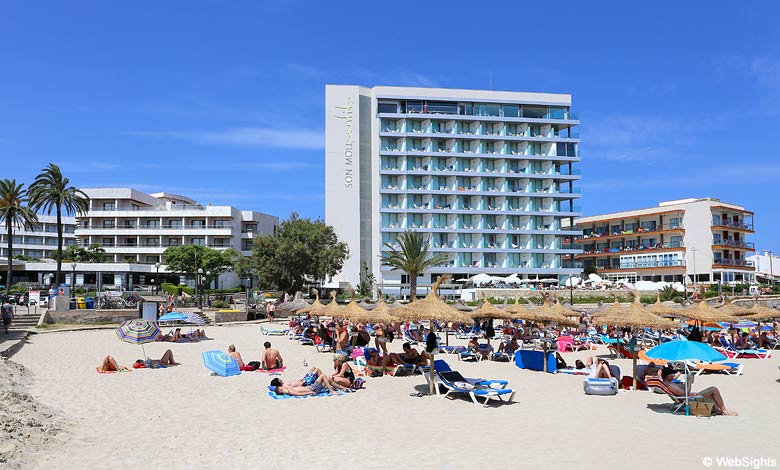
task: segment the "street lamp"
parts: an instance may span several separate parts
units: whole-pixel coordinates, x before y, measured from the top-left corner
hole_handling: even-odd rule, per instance
[[[770,277],[770,283],[772,287],[776,284],[775,283],[773,273],[773,253],[774,252],[770,251],[768,253],[769,257]]]
[[[71,283],[71,288],[72,294],[75,298],[75,271],[77,266],[77,262],[72,262],[74,263],[71,263],[72,270]]]
[[[203,305],[202,300],[202,283],[203,269],[198,267],[197,271],[198,277],[197,275],[196,284],[196,289],[199,288],[200,292],[198,296],[199,307],[202,312]]]
[[[690,250],[692,251],[693,267],[693,274],[694,278],[693,280],[694,284],[694,288],[696,288],[697,282],[697,275],[695,262],[696,260],[696,253],[697,249],[694,247]]]
[[[160,262],[156,262],[155,264],[157,279],[156,277],[155,290],[155,295],[159,295],[159,287],[160,283],[159,274],[159,269],[161,265]]]

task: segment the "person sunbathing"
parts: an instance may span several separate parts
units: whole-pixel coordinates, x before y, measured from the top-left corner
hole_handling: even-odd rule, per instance
[[[332,382],[345,387],[350,387],[355,379],[354,373],[347,360],[347,356],[339,355],[334,356],[334,368],[335,372],[329,378]]]
[[[512,337],[507,343],[501,342],[499,345],[497,352],[504,353],[508,355],[512,355],[518,348],[519,350],[519,345],[516,338]]]
[[[403,351],[401,354],[391,353],[384,358],[383,365],[386,367],[390,367],[401,364],[416,365],[423,365],[430,360],[430,356],[424,352],[421,354],[415,349],[411,347],[410,343],[407,342],[402,345]]]
[[[606,360],[599,358],[596,359],[592,356],[588,358],[584,368],[590,370],[590,377],[595,378],[613,378],[613,377],[609,368],[609,364]]]
[[[114,358],[109,355],[105,357],[103,361],[101,366],[99,367],[99,371],[103,373],[110,372],[119,372],[119,367],[117,363]]]
[[[235,346],[232,344],[228,346],[228,355],[236,361],[238,365],[240,370],[245,370],[246,366],[239,352],[237,352]],[[253,370],[255,369],[250,369]]]
[[[265,342],[264,347],[265,349],[263,353],[261,362],[263,370],[269,370],[284,368],[283,359],[281,355],[278,350],[272,348],[270,342]]]
[[[276,378],[271,381],[271,386],[275,388],[275,394],[282,395],[300,396],[317,395],[327,391],[328,394],[333,394],[337,390],[346,391],[350,390],[332,381],[325,375],[321,374],[309,385],[302,384],[300,385],[285,384],[280,379]]]
[[[709,387],[697,393],[691,392],[689,396],[699,396],[708,399],[713,400],[717,409],[725,416],[737,416],[738,412],[727,409],[721,394],[718,388],[713,386],[714,387]],[[670,367],[664,367],[661,371],[661,377],[663,381],[672,393],[676,396],[681,397],[685,397],[685,390],[673,381],[678,371]]]
[[[172,366],[179,365],[179,363],[175,362],[172,351],[168,348],[163,355],[160,360],[147,359],[146,361],[141,360],[137,360],[133,366],[135,368],[158,368],[162,365],[163,366]]]

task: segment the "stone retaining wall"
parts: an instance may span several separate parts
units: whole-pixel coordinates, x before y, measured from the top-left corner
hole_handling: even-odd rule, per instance
[[[120,323],[127,320],[140,318],[139,312],[135,309],[97,310],[91,309],[82,309],[78,310],[54,311],[50,310],[44,314],[43,323],[50,324],[64,323],[67,324],[87,324]]]

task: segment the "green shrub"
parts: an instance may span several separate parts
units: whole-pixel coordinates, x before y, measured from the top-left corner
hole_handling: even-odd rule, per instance
[[[232,306],[227,301],[221,300],[214,300],[216,301],[212,301],[211,307],[217,309],[222,309],[229,308]]]
[[[196,295],[196,289],[192,288],[185,285],[176,285],[169,283],[161,283],[160,288],[164,293],[172,295],[178,295],[180,290],[185,293],[189,295]]]

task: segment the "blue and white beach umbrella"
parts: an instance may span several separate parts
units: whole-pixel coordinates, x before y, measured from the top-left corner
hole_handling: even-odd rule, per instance
[[[202,354],[202,359],[205,367],[217,375],[225,377],[235,375],[240,375],[241,373],[237,362],[223,351],[215,350],[205,351]]]

